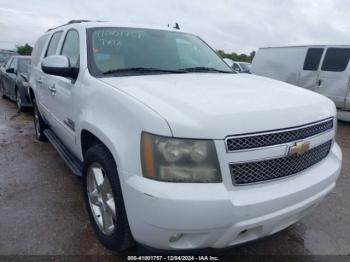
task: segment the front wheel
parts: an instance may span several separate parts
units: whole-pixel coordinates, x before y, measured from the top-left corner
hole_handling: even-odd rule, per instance
[[[92,147],[88,150],[84,157],[83,174],[83,188],[86,207],[89,215],[90,221],[99,240],[104,246],[116,252],[120,252],[129,248],[135,243],[130,231],[122,194],[116,165],[112,155],[104,145],[100,144]]]

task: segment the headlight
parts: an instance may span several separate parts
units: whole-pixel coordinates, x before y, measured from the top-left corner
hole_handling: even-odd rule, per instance
[[[177,139],[153,135],[146,133],[142,133],[141,142],[141,157],[143,176],[148,178],[162,181],[175,182],[206,183],[218,183],[222,181],[217,155],[214,142],[210,140]]]
[[[22,81],[22,85],[25,87],[29,87],[29,83],[26,81]]]

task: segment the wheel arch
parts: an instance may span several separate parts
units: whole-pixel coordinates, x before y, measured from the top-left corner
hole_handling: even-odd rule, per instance
[[[81,159],[84,160],[84,156],[87,150],[93,146],[98,144],[102,144],[109,150],[112,155],[117,166],[121,165],[120,164],[120,159],[117,151],[112,142],[104,132],[98,129],[97,129],[93,126],[85,123],[84,126],[78,134],[77,141],[79,141],[80,145],[80,147]]]
[[[102,144],[104,143],[97,137],[92,133],[89,131],[85,129],[84,128],[81,132],[81,147],[82,155],[84,156],[87,150],[93,146],[95,145]]]

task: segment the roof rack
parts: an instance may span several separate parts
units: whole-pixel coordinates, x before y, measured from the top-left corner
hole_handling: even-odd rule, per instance
[[[72,24],[86,22],[90,22],[93,20],[71,20],[66,24]]]
[[[48,29],[47,32],[48,32],[50,31],[58,28],[61,27],[71,24],[81,23],[86,22],[90,22],[93,20],[71,20],[69,21],[65,24],[52,28]]]

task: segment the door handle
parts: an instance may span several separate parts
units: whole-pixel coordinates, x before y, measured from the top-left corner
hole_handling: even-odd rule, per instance
[[[52,93],[56,93],[57,89],[56,91],[55,85],[53,85],[49,87],[49,89]]]
[[[318,86],[320,87],[322,83],[322,82],[321,78],[319,81],[318,79]]]
[[[36,79],[36,81],[38,84],[42,84],[43,82],[44,81],[40,78],[38,79]]]

